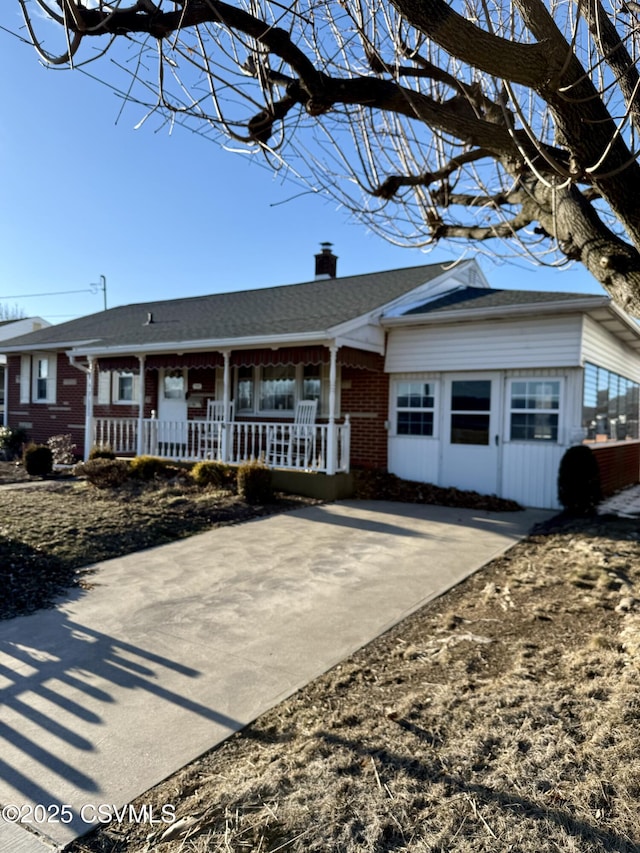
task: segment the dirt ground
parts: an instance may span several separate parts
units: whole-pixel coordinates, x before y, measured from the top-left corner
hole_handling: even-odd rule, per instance
[[[136,807],[175,808],[176,821],[159,826],[133,822],[115,823],[71,845],[71,853],[200,853],[204,851],[328,853],[390,853],[514,851],[534,852],[640,851],[640,619],[637,600],[640,577],[640,535],[637,522],[610,518],[554,525],[533,535],[440,599],[431,604],[136,801]]]

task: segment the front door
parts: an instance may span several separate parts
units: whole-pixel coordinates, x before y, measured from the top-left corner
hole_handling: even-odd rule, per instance
[[[179,457],[185,454],[187,442],[187,369],[165,369],[160,371],[158,395],[158,440],[160,444],[160,454],[172,457]]]
[[[453,374],[445,379],[444,394],[441,472],[440,485],[473,490],[486,494],[499,494],[499,478],[500,436],[499,432],[500,374],[496,373]]]

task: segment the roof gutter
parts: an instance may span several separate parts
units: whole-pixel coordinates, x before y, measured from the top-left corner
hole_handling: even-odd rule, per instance
[[[170,341],[154,344],[126,345],[94,347],[75,347],[66,353],[70,358],[85,357],[107,357],[124,355],[178,353],[245,349],[270,347],[274,349],[284,346],[317,345],[329,346],[336,343],[336,334],[323,330],[312,332],[302,333],[294,337],[290,335],[273,335],[266,337],[248,337],[191,341]]]

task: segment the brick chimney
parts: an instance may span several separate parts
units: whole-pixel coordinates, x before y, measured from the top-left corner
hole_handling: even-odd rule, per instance
[[[321,242],[321,252],[315,255],[315,280],[326,279],[335,279],[337,275],[337,262],[338,258],[332,253],[332,243],[328,242]]]

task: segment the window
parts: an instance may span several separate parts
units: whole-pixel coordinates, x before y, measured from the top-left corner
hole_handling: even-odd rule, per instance
[[[396,385],[396,434],[401,435],[409,435],[432,436],[434,427],[434,384],[429,382],[415,381],[399,381]]]
[[[101,405],[120,404],[134,404],[139,400],[140,380],[139,375],[131,372],[109,371],[99,371],[96,404]]]
[[[36,390],[35,399],[38,401],[46,401],[48,396],[49,362],[47,358],[37,358]]]
[[[117,381],[116,402],[133,402],[134,398],[134,379],[133,374],[125,374],[121,373],[117,375]]]
[[[623,440],[629,438],[639,438],[639,393],[640,385],[620,375],[587,362],[584,372],[583,415],[583,426],[586,431],[586,440]]]
[[[42,403],[55,403],[56,397],[56,377],[57,355],[42,355],[38,354],[33,356],[22,356],[21,363],[20,384],[21,382],[20,399],[21,403],[35,402]]]
[[[185,396],[185,373],[181,370],[176,370],[172,371],[165,371],[163,378],[163,391],[164,399],[173,399],[184,400]],[[121,378],[129,378],[133,379],[132,375],[123,374]],[[130,397],[120,397],[120,399],[133,399]]]
[[[558,441],[558,431],[560,396],[560,380],[514,380],[511,384],[510,409],[510,437],[512,441]]]
[[[253,367],[238,367],[237,393],[236,397],[237,407],[237,411],[253,412],[254,406],[254,388]]]
[[[321,369],[320,365],[304,365],[303,369],[302,388],[301,400],[317,400],[320,405],[321,398]]]
[[[491,380],[454,380],[451,384],[451,444],[489,445],[490,441]]]
[[[261,411],[293,411],[296,386],[295,365],[283,365],[281,366],[269,366],[262,368],[259,389],[259,406]]]
[[[260,367],[243,366],[236,369],[236,412],[245,414],[260,413],[272,414],[277,412],[293,415],[296,403],[301,400],[317,400],[319,413],[326,404],[326,397],[328,390],[326,371],[322,365],[294,365],[271,365]]]

